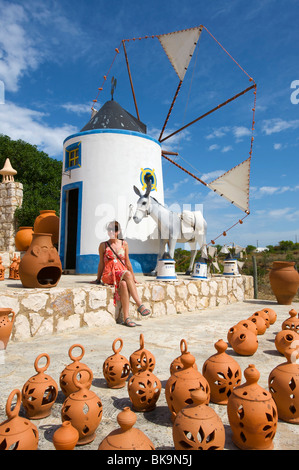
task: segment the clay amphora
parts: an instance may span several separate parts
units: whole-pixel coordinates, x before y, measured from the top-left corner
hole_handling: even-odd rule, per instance
[[[136,411],[148,411],[152,410],[156,407],[156,403],[160,395],[161,389],[161,383],[159,379],[150,371],[149,366],[148,356],[147,352],[143,350],[140,360],[141,361],[142,369],[131,377],[128,383],[128,391],[129,397],[133,405],[133,409]]]
[[[34,230],[33,232],[33,227],[19,227],[17,234],[16,232],[15,241],[15,246],[17,251],[27,251],[32,241]]]
[[[228,398],[232,392],[233,388],[241,384],[242,371],[237,361],[226,353],[227,345],[222,339],[215,343],[215,346],[217,353],[209,357],[203,364],[202,373],[208,382],[210,387],[210,401],[217,404],[227,404]]]
[[[180,345],[181,355],[174,359],[171,364],[170,367],[170,374],[171,374],[179,370],[183,369],[183,364],[181,359],[183,354],[187,352],[188,352],[188,350],[187,343],[185,339],[183,339],[180,341]],[[197,362],[194,362],[193,367],[196,370],[198,370],[196,363]]]
[[[286,348],[285,355],[287,361],[274,368],[269,375],[268,382],[270,392],[276,404],[278,412],[278,417],[284,421],[294,424],[299,424],[299,364],[296,362],[299,357],[299,349]]]
[[[274,261],[269,276],[269,278],[272,290],[277,300],[278,304],[286,305],[290,305],[293,299],[297,292],[299,285],[299,274],[295,267],[295,262],[279,261]]]
[[[266,322],[262,316],[260,315],[253,315],[248,318],[248,320],[249,320],[256,324],[258,332],[257,334],[259,335],[263,335],[266,331],[267,330],[267,326]]]
[[[246,383],[234,388],[228,400],[227,409],[228,418],[233,435],[233,441],[236,446],[244,450],[269,450],[273,448],[273,441],[277,428],[278,415],[276,405],[270,393],[257,384],[260,374],[254,365],[249,365],[244,372]]]
[[[87,388],[84,383],[77,381],[77,371],[74,371],[73,377],[73,381],[78,389],[78,391],[71,393],[64,401],[61,412],[62,421],[71,421],[72,426],[76,428],[79,434],[79,439],[76,445],[84,445],[93,441],[96,435],[95,432],[101,421],[103,409],[102,403],[99,397],[92,391]],[[89,373],[88,369],[84,370]]]
[[[51,409],[55,402],[58,394],[58,387],[54,379],[43,372],[48,369],[50,362],[50,358],[48,354],[42,352],[36,359],[34,365],[37,374],[29,379],[24,385],[22,391],[22,403],[25,409],[27,417],[30,419],[39,419],[44,418],[50,415]],[[38,367],[38,363],[42,357],[45,357],[47,361],[45,366],[41,367]]]
[[[74,371],[77,371],[77,378],[80,377],[78,381],[83,381],[88,389],[91,387],[93,376],[91,369],[85,364],[80,362],[86,352],[83,346],[79,344],[75,344],[70,347],[68,354],[70,358],[73,362],[66,367],[60,374],[60,387],[63,393],[66,397],[70,394],[78,390],[73,381]],[[76,347],[81,349],[81,354],[76,357],[73,355],[73,351]],[[87,374],[86,370],[90,371]]]
[[[191,397],[194,403],[187,406],[178,413],[173,424],[173,438],[175,449],[187,451],[192,450],[223,450],[225,443],[225,432],[223,424],[220,418],[213,409],[206,404],[207,397],[205,392],[201,388],[191,392]]]
[[[4,280],[5,276],[5,268],[2,263],[2,258],[0,255],[0,281]]]
[[[0,308],[0,350],[6,349],[11,334],[14,321],[15,317],[15,312],[10,308]]]
[[[250,356],[254,354],[258,348],[258,342],[257,335],[248,328],[238,327],[235,332],[230,338],[230,344],[236,353],[245,356]]]
[[[60,279],[62,272],[62,265],[58,253],[51,240],[51,234],[34,233],[31,245],[30,246],[22,258],[19,267],[19,276],[24,287],[35,288],[48,288],[55,287]]]
[[[292,330],[297,332],[298,334],[299,332],[299,314],[297,317],[297,312],[295,309],[291,309],[289,312],[290,317],[285,320],[282,324],[282,330],[286,329],[287,330]]]
[[[39,216],[35,219],[34,226],[34,233],[50,233],[52,237],[52,243],[57,245],[59,236],[59,218],[56,214],[56,210],[41,210]]]
[[[290,347],[292,348],[297,346],[295,345],[297,345],[296,341],[299,341],[299,334],[294,331],[290,330],[280,330],[282,331],[278,332],[275,338],[275,346],[278,352],[279,352],[284,355],[286,349]]]
[[[266,312],[269,316],[270,321],[270,325],[271,325],[275,323],[277,319],[277,315],[275,311],[273,309],[266,307],[268,308],[261,309],[261,310]]]
[[[99,445],[98,450],[122,451],[135,450],[155,450],[154,444],[151,441],[142,431],[136,428],[133,428],[137,418],[135,413],[131,411],[129,407],[125,407],[117,416],[117,420],[120,427],[111,432]]]
[[[146,351],[147,355],[148,367],[149,372],[153,372],[155,365],[155,358],[153,354],[148,351],[144,348],[144,336],[141,332],[140,337],[140,348],[131,354],[130,358],[129,359],[131,369],[133,374],[134,374],[142,370],[142,365],[140,361],[141,355],[143,351]],[[144,358],[145,360],[145,355]]]
[[[123,346],[123,340],[120,338],[116,338],[113,343],[112,348],[115,354],[110,356],[104,361],[103,368],[103,374],[106,380],[108,387],[115,389],[124,387],[129,376],[130,372],[130,364],[128,360],[123,356],[119,354]],[[119,341],[121,346],[117,349],[115,344]]]
[[[9,395],[6,405],[6,414],[8,419],[0,424],[0,450],[37,450],[38,447],[39,435],[37,427],[27,419],[19,416],[19,413],[21,405],[21,390],[15,389]],[[17,402],[14,408],[11,410],[12,401],[15,395],[17,395]]]
[[[77,429],[73,427],[70,421],[64,421],[60,427],[56,430],[53,436],[53,443],[56,450],[73,450],[78,442],[79,436]]]
[[[172,420],[174,420],[177,414],[180,410],[193,402],[191,395],[192,390],[200,388],[205,391],[207,396],[206,403],[209,403],[210,397],[210,390],[209,383],[201,373],[193,367],[195,360],[194,356],[187,351],[182,354],[181,359],[183,365],[183,369],[178,370],[171,375],[166,384],[165,389],[165,394],[168,407],[171,413]]]

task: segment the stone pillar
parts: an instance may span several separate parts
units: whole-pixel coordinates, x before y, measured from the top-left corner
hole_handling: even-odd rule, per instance
[[[11,254],[16,251],[15,246],[16,223],[15,218],[15,212],[18,207],[21,207],[23,198],[23,185],[19,182],[12,181],[8,182],[4,182],[0,183],[0,252],[7,252]]]

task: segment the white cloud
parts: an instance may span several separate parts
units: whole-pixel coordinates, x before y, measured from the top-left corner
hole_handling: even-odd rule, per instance
[[[276,187],[272,186],[263,186],[259,188],[255,187],[251,187],[251,197],[254,199],[259,199],[264,196],[271,196],[275,194],[282,194],[288,192],[294,192],[299,191],[299,185],[295,185],[297,186],[280,186]]]
[[[299,120],[292,120],[288,121],[278,118],[272,118],[274,119],[265,120],[263,121],[262,128],[263,132],[267,135],[270,135],[274,133],[278,133],[288,129],[295,129],[299,128]]]
[[[215,144],[211,145],[210,145],[208,149],[210,151],[216,150],[220,148],[219,145]]]
[[[232,146],[228,145],[230,146],[224,146],[221,151],[221,152],[225,153],[232,150],[233,149]]]
[[[33,145],[37,146],[39,150],[46,152],[49,156],[58,158],[62,156],[62,152],[63,142],[65,138],[74,133],[78,132],[78,129],[71,125],[65,124],[59,128],[59,126],[51,127],[42,121],[46,114],[27,108],[22,108],[10,103],[6,103],[0,106],[0,132],[5,135],[8,135],[11,139],[16,140],[21,139]]]
[[[243,137],[250,136],[252,132],[251,131],[251,130],[243,126],[234,126],[232,130],[234,137],[239,140],[240,139]]]
[[[230,128],[226,126],[225,126],[214,130],[213,132],[206,136],[206,140],[207,138],[208,140],[214,138],[220,138],[224,136],[229,132]]]
[[[282,148],[282,144],[280,143],[274,143],[274,150],[280,150]]]
[[[66,103],[60,106],[62,107],[62,108],[69,112],[79,115],[89,113],[91,116],[91,105],[89,104],[78,104],[70,103]]]
[[[0,21],[0,79],[4,82],[5,90],[14,92],[18,90],[19,84],[19,80],[24,74],[28,70],[37,68],[42,52],[38,52],[34,46],[33,39],[25,30],[22,24],[27,21],[27,16],[24,9],[21,5],[12,4],[1,0],[0,5],[1,12]]]
[[[201,176],[201,179],[206,182],[210,182],[217,178],[226,172],[224,171],[226,170],[217,170],[210,172],[206,173]]]

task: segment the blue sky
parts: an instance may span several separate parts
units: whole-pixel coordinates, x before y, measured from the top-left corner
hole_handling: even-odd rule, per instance
[[[83,127],[90,118],[92,102],[95,98],[122,39],[162,34],[204,25],[257,83],[257,95],[253,152],[251,164],[250,217],[216,241],[221,244],[234,242],[243,246],[276,244],[281,240],[299,241],[299,75],[298,56],[299,30],[298,26],[299,0],[231,0],[139,1],[103,0],[15,1],[0,0],[0,79],[4,85],[4,97],[0,95],[0,133],[30,142],[56,159],[62,159],[63,140]],[[250,92],[165,142],[163,147],[180,154],[177,162],[207,182],[245,160],[250,149],[253,96]],[[204,29],[197,46],[164,135],[181,127],[250,85],[248,78]],[[141,121],[146,124],[150,135],[158,137],[178,83],[178,78],[157,38],[126,43]],[[167,204],[191,205],[202,204],[208,225],[208,242],[243,217],[244,213],[163,159],[165,200]],[[98,110],[110,97],[110,79],[115,75],[117,83],[114,99],[131,113],[136,114],[122,51],[117,56],[96,106]]]

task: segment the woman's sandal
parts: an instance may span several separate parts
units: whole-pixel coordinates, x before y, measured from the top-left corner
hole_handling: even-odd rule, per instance
[[[136,323],[129,318],[127,318],[122,324],[129,327],[136,327],[137,325]]]
[[[147,309],[143,304],[139,306],[137,310],[140,314],[140,315],[144,317],[150,315],[151,313],[149,309]]]

